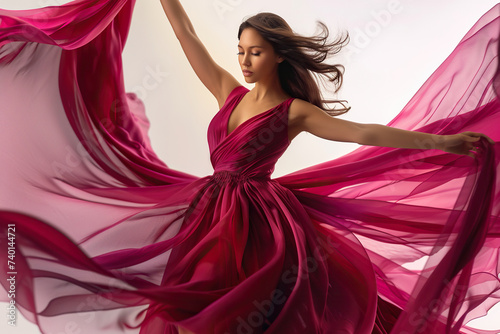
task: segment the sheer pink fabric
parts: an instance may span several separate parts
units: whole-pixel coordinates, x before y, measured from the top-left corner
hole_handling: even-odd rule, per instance
[[[141,101],[124,90],[121,58],[135,1],[131,0],[81,0],[63,6],[24,11],[0,10],[0,210],[0,243],[3,250],[8,246],[8,224],[15,224],[16,307],[45,333],[80,329],[82,333],[176,333],[176,324],[198,333],[489,333],[465,326],[468,321],[483,314],[499,300],[500,186],[496,176],[500,146],[481,141],[476,159],[438,151],[364,147],[342,157],[271,180],[275,162],[289,145],[286,129],[289,100],[249,120],[228,134],[227,119],[247,89],[237,87],[209,125],[208,140],[214,174],[201,178],[168,168],[153,152],[147,134],[149,124]],[[468,130],[486,133],[498,143],[500,139],[500,78],[498,65],[500,21],[500,4],[483,16],[389,126],[440,134],[450,134]],[[8,301],[8,258],[1,256],[2,301]]]

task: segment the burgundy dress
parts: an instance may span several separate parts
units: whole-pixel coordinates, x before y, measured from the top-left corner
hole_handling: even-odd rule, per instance
[[[288,147],[288,110],[293,98],[250,118],[228,134],[228,117],[248,90],[241,86],[234,89],[207,129],[213,174],[202,178],[169,168],[152,150],[147,133],[149,124],[141,100],[124,90],[121,56],[134,6],[134,0],[81,0],[57,7],[22,11],[0,10],[0,221],[0,248],[12,250],[0,256],[0,301],[15,303],[15,311],[37,324],[43,333],[73,332],[88,333],[176,333],[178,324],[198,334],[211,333],[489,333],[465,326],[469,320],[482,315],[500,299],[499,267],[500,223],[499,145],[480,140],[476,157],[448,154],[421,142],[422,150],[362,147],[342,157],[271,179],[275,163]],[[438,134],[452,134],[464,131],[485,132],[498,143],[500,139],[500,76],[498,66],[500,21],[500,5],[495,6],[479,20],[450,55],[389,125],[400,128]]]

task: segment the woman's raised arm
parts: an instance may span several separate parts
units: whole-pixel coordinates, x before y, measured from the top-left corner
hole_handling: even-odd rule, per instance
[[[467,155],[473,157],[474,143],[482,137],[486,138],[491,144],[495,144],[493,140],[484,134],[469,131],[451,135],[440,135],[399,129],[387,126],[376,124],[363,124],[349,121],[330,116],[325,112],[319,108],[307,102],[297,99],[292,104],[290,108],[290,113],[295,115],[297,127],[298,131],[307,131],[319,137],[330,140],[346,142],[354,142],[362,145],[381,146],[398,148],[421,149],[439,149],[450,153]]]
[[[179,1],[180,0],[161,0],[161,4],[179,42],[190,64],[198,77],[207,88],[215,97],[221,108],[224,103],[231,90],[240,84],[232,75],[217,64],[213,59],[201,41],[198,37],[190,20]]]

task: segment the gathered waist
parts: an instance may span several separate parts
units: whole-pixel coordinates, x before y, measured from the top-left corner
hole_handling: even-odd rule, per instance
[[[234,182],[238,183],[242,183],[247,182],[252,180],[259,181],[269,181],[271,176],[262,174],[260,175],[250,175],[238,172],[226,170],[221,171],[217,171],[212,174],[212,179],[218,183],[225,183],[223,184]]]

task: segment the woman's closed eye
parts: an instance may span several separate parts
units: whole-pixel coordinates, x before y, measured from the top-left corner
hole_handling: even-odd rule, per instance
[[[255,52],[257,53],[251,53],[251,55],[258,56],[260,55],[260,52]],[[238,52],[237,55],[244,55],[244,52]]]

